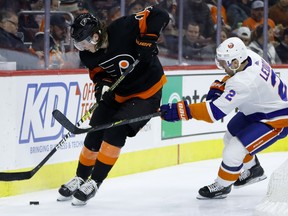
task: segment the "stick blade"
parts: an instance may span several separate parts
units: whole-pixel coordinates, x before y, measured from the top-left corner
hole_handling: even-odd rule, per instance
[[[70,122],[68,118],[60,111],[56,109],[52,112],[53,117],[66,129],[70,132],[74,134],[74,133],[77,128],[74,124]]]
[[[0,172],[0,181],[11,181],[22,180],[26,180],[32,178],[32,177],[34,174],[34,172],[32,171],[27,171],[25,172]]]

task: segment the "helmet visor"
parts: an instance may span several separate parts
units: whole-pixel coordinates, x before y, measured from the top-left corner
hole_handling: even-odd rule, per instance
[[[94,45],[98,44],[96,43],[98,42],[94,42],[90,36],[88,37],[87,38],[83,40],[78,42],[79,41],[73,40],[73,43],[75,47],[76,48],[80,51],[84,51],[84,50],[89,48],[90,46],[91,48],[91,44]]]

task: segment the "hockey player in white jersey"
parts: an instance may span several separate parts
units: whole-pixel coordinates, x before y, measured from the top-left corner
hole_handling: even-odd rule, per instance
[[[216,81],[211,85],[210,90],[207,96],[207,101],[188,105],[186,101],[181,101],[177,103],[165,104],[161,106],[162,118],[167,121],[172,122],[180,120],[187,120],[192,119],[201,120],[212,123],[224,117],[236,108],[240,110],[230,121],[227,126],[227,131],[224,136],[224,147],[222,155],[222,162],[219,168],[218,175],[214,183],[204,187],[199,190],[198,199],[214,199],[225,198],[230,193],[232,185],[239,187],[260,181],[266,178],[258,160],[256,154],[274,143],[278,140],[287,136],[288,130],[288,113],[287,86],[275,73],[269,64],[257,54],[252,51],[247,49],[244,43],[238,38],[233,37],[227,39],[219,45],[216,51],[216,64],[219,68],[224,69],[227,75],[222,81]]]

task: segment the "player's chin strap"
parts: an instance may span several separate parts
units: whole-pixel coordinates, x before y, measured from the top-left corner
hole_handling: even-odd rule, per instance
[[[0,181],[7,181],[24,180],[32,178],[37,171],[49,160],[52,156],[66,141],[72,134],[71,132],[68,132],[60,141],[50,152],[36,167],[31,170],[27,171],[13,172],[0,172]],[[139,62],[139,59],[136,59],[133,64],[130,65],[125,71],[118,79],[109,89],[108,91],[113,91],[122,81],[135,67]],[[94,103],[92,107],[86,112],[76,124],[77,128],[78,127],[85,121],[86,121],[91,114],[98,107],[98,103]],[[67,118],[66,119],[70,122]]]

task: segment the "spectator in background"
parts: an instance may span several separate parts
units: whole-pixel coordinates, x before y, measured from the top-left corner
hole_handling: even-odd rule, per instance
[[[170,14],[170,18],[173,17],[175,23],[176,18],[174,17],[176,17],[177,9],[177,1],[175,0],[163,0],[159,2],[157,6],[158,6],[164,9]],[[153,5],[153,3],[149,4],[152,5]]]
[[[253,2],[251,6],[251,16],[247,18],[247,19],[243,21],[242,26],[247,26],[251,31],[255,30],[257,26],[263,24],[264,20],[263,18],[264,16],[264,2],[260,0],[257,0]],[[273,29],[275,28],[275,24],[273,20],[269,18],[268,19],[268,25]]]
[[[214,35],[212,38],[212,42],[201,49],[201,55],[202,61],[210,62],[214,62],[215,60],[216,50],[217,46],[216,41],[216,31]],[[225,40],[230,37],[231,33],[230,28],[226,28],[224,25],[221,29],[220,36],[220,43],[221,43]]]
[[[57,48],[60,52],[65,53],[65,48],[63,44],[67,36],[67,29],[69,25],[63,15],[55,14],[50,17],[50,33],[52,36],[55,42],[55,44]]]
[[[280,43],[276,48],[276,51],[283,64],[288,64],[288,28],[286,28],[283,33],[282,39]]]
[[[211,16],[212,16],[212,20],[214,24],[214,27],[217,23],[217,0],[206,0],[206,2],[210,10]],[[226,12],[226,10],[222,5],[221,10],[221,21],[222,25],[225,25],[227,29],[228,28],[231,27],[228,24]]]
[[[188,1],[184,1],[183,22],[183,27],[188,26],[188,23],[193,22],[199,24],[200,28],[200,35],[201,35],[206,38],[210,38],[213,36],[214,32],[214,26],[211,15],[210,10],[208,6],[205,2],[202,2],[205,0],[186,0]]]
[[[45,20],[44,9],[44,4],[42,8],[43,9],[39,9],[43,11],[43,14],[41,14],[37,15],[37,20],[39,20],[38,23],[40,23],[39,26],[39,31],[44,31]],[[57,11],[59,7],[60,2],[58,1],[60,0],[51,0],[50,3],[50,10],[53,11]],[[34,1],[39,1],[37,0],[31,0]],[[37,8],[36,10],[38,10]]]
[[[33,11],[40,11],[44,9],[44,5],[43,0],[30,0],[30,4],[32,12]],[[39,15],[35,15],[35,19],[38,24],[38,26],[41,26],[42,22],[43,16],[42,14],[37,14]]]
[[[34,36],[34,40],[33,40],[30,48],[29,48],[31,52],[38,56],[39,60],[39,67],[43,69],[44,67],[44,32],[39,32]],[[56,45],[52,36],[50,34],[49,39],[50,39],[49,44],[50,45],[49,52],[49,58],[50,62],[49,63],[49,67],[50,69],[54,68],[58,68],[59,69],[64,63],[64,61],[62,57],[62,53],[58,50],[57,49]]]
[[[32,55],[27,47],[26,47],[21,39],[17,37],[18,27],[18,17],[15,12],[5,10],[1,10],[0,13],[0,55],[6,59],[6,61],[12,62],[16,62],[17,70],[28,69],[35,69],[37,65],[38,60],[36,56]]]
[[[200,25],[196,23],[192,22],[189,22],[187,26],[184,38],[183,39],[183,57],[186,59],[198,61],[201,61],[201,49],[206,45],[207,41],[200,33]]]
[[[161,46],[164,47],[166,49],[165,54],[171,57],[176,58],[178,55],[178,29],[173,21],[171,17],[173,15],[169,14],[170,20],[163,32],[164,33],[160,35],[159,39],[162,39],[162,41],[158,41],[159,47],[160,45],[159,49]],[[160,48],[160,55],[162,54]]]
[[[34,36],[39,30],[39,25],[35,18],[35,15],[31,14],[24,14],[20,12],[19,19],[19,32],[22,32],[24,35],[24,42],[31,42]],[[28,3],[21,9],[27,11],[31,11],[32,9],[30,2],[26,2]]]
[[[57,11],[60,5],[60,1],[58,0],[51,0],[51,4],[50,9],[52,11]]]
[[[77,16],[82,13],[87,13],[88,11],[80,9],[78,5],[78,1],[76,0],[61,0],[60,3],[58,10],[61,11],[63,11],[71,13],[73,17],[73,19]],[[66,20],[72,23],[71,17],[69,15],[65,14],[64,15]]]
[[[119,5],[119,1],[117,0],[86,0],[84,4],[84,6],[89,12],[89,13],[93,14],[99,18],[99,19],[103,21],[107,21],[108,19],[108,11],[113,7],[116,5]]]
[[[135,1],[129,5],[128,6],[127,11],[127,15],[135,14],[136,13],[143,10],[145,7],[145,6],[142,1],[137,0]]]
[[[249,46],[250,49],[255,52],[262,57],[264,57],[263,45],[264,41],[263,29],[263,25],[259,25],[253,33],[252,40]],[[281,64],[281,61],[278,55],[272,42],[271,43],[270,39],[267,45],[267,54],[268,58],[267,60],[269,64]],[[269,25],[268,28],[268,38],[271,38],[271,33],[273,36],[273,30]]]
[[[156,6],[166,10],[168,12],[170,20],[163,32],[164,33],[160,35],[158,42],[159,48],[159,56],[164,55],[169,57],[176,58],[178,55],[178,30],[177,26],[176,21],[177,4],[176,0],[163,0],[161,1],[149,1],[147,2],[151,4],[150,5],[157,3],[158,4],[154,6]]]
[[[227,7],[226,11],[228,23],[232,30],[239,28],[242,24],[242,22],[250,16],[250,8],[248,4],[249,0],[228,0],[229,4]]]
[[[50,17],[50,57],[49,67],[54,69],[67,68],[73,68],[72,64],[73,62],[71,60],[67,59],[66,52],[64,45],[64,40],[66,39],[67,33],[68,24],[65,19],[63,15],[55,14]],[[44,32],[38,32],[35,36],[35,37],[32,43],[30,50],[36,54],[42,62],[41,63],[43,68],[44,52]],[[74,62],[77,64],[73,67],[77,67],[78,62]]]
[[[107,24],[109,24],[115,20],[121,17],[121,10],[120,6],[117,6],[113,7],[109,10],[108,15]]]
[[[248,47],[251,41],[251,32],[249,28],[244,26],[241,27],[236,30],[236,34],[238,38],[239,37],[244,43],[247,47]]]
[[[278,0],[278,2],[274,5],[269,8],[269,18],[271,18],[275,23],[277,25],[281,24],[284,28],[287,28],[288,26],[288,0]]]

